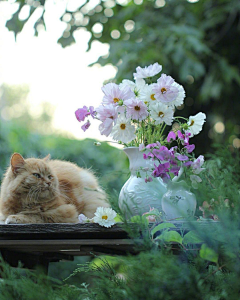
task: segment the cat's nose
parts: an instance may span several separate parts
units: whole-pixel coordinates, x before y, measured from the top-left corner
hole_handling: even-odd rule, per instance
[[[51,184],[50,180],[49,182],[46,182],[46,183],[49,187]]]

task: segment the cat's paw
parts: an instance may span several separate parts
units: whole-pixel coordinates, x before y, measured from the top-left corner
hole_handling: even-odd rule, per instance
[[[22,223],[20,219],[19,221],[19,217],[15,215],[10,215],[10,217],[9,215],[5,221],[5,224],[17,224]]]

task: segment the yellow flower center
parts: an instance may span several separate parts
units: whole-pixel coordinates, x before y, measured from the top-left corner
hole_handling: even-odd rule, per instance
[[[137,111],[140,111],[140,106],[136,106],[133,108]]]
[[[162,94],[166,93],[167,91],[168,90],[164,87],[162,88],[161,89]]]
[[[102,219],[107,220],[108,218],[108,216],[107,215],[103,215],[102,218]]]
[[[123,131],[126,127],[126,125],[125,124],[121,124],[120,127]]]
[[[192,126],[194,124],[194,120],[191,120],[190,126]]]
[[[152,101],[156,100],[155,95],[156,94],[151,94],[150,98],[152,99],[150,100],[154,100]]]
[[[119,101],[120,99],[119,98],[115,98],[113,99],[114,103],[120,102]]]
[[[164,113],[163,112],[159,112],[158,115],[159,117],[163,118],[164,117]]]

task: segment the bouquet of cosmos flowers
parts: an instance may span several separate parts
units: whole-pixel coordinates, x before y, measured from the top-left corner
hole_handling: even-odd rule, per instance
[[[136,71],[133,75],[135,81],[123,80],[121,84],[109,83],[103,86],[102,90],[104,94],[102,103],[98,108],[84,106],[83,108],[79,108],[75,113],[77,120],[81,122],[87,120],[81,127],[85,132],[89,128],[90,124],[89,118],[97,119],[101,122],[99,126],[100,133],[106,136],[110,136],[115,140],[127,147],[132,146],[140,147],[140,150],[150,150],[148,154],[144,154],[144,158],[158,161],[159,165],[156,165],[152,175],[154,177],[171,178],[170,173],[177,175],[181,166],[192,167],[195,173],[193,173],[195,182],[199,181],[201,177],[195,176],[202,170],[203,158],[202,156],[195,160],[192,153],[195,147],[189,144],[189,139],[200,132],[205,121],[206,115],[201,112],[194,116],[187,118],[174,116],[175,108],[183,104],[185,96],[184,88],[179,84],[170,76],[163,74],[152,84],[151,79],[162,71],[162,66],[155,62],[154,64],[143,68],[137,66]],[[169,133],[166,135],[166,126],[172,126]],[[175,146],[169,147],[174,142]],[[148,182],[152,178],[148,176]]]

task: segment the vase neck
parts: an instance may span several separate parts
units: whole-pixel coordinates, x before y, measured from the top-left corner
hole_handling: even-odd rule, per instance
[[[132,174],[134,174],[137,172],[135,171],[140,171],[141,168],[145,168],[153,166],[153,162],[151,160],[147,159],[145,160],[143,157],[143,152],[139,151],[139,148],[137,147],[128,147],[130,148],[125,148],[123,149],[129,159],[129,168]]]

